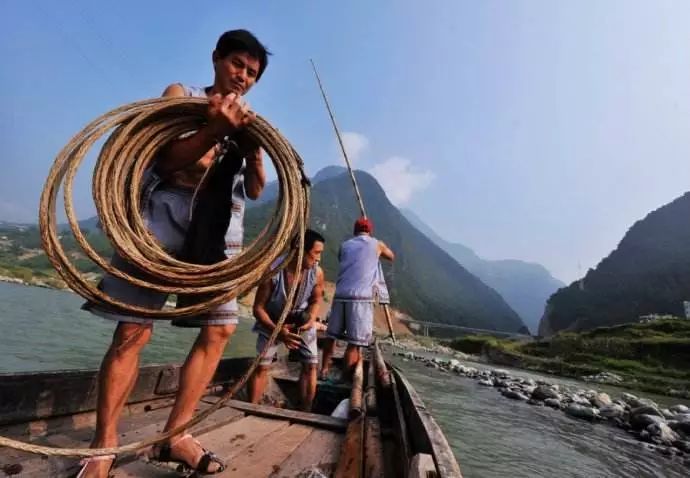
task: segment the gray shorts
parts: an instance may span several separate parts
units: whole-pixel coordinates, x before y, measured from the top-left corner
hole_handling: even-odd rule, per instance
[[[318,357],[317,338],[316,327],[301,333],[302,340],[299,347],[296,352],[299,357],[300,362],[304,364],[318,364]],[[266,367],[271,365],[277,352],[280,342],[276,341],[267,351],[259,364]],[[266,331],[254,329],[257,333],[256,350],[257,355],[260,355],[268,342],[269,336]]]
[[[179,188],[159,188],[151,193],[143,213],[144,221],[149,229],[167,252],[173,255],[179,253],[183,246],[186,233],[190,223],[190,209],[192,204],[193,190]],[[133,305],[157,310],[163,308],[168,297],[167,293],[139,287],[119,278],[106,274],[99,285],[101,290],[115,299]],[[183,327],[199,327],[205,325],[216,325],[237,324],[239,309],[235,298],[227,303],[223,304],[200,316],[173,320],[172,325]],[[90,303],[86,303],[83,308],[103,318],[127,323],[154,324],[153,319],[102,309]],[[110,262],[117,268],[137,278],[147,279],[146,275],[116,254]]]
[[[332,338],[346,341],[350,344],[360,346],[369,346],[372,340],[374,311],[374,303],[370,301],[348,301],[334,300],[331,309],[328,320],[327,335]]]

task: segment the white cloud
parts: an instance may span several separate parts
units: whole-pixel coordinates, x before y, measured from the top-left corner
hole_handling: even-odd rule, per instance
[[[364,152],[368,150],[370,142],[366,136],[356,132],[343,132],[341,136],[350,162],[354,165],[361,157]],[[339,144],[338,146],[339,155],[341,154]],[[338,164],[342,164],[342,158],[338,163]]]
[[[435,178],[435,174],[429,170],[414,170],[409,159],[403,157],[393,156],[380,163],[376,164],[368,170],[379,182],[392,202],[399,206],[407,203],[414,194],[425,189],[432,183]]]

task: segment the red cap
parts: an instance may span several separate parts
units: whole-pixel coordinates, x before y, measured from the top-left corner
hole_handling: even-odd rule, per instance
[[[361,233],[367,233],[371,234],[373,231],[373,222],[365,217],[360,217],[354,224],[354,235]]]

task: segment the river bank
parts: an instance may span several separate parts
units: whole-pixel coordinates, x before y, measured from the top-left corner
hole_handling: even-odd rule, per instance
[[[402,362],[414,361],[443,373],[475,380],[480,387],[493,388],[505,398],[537,407],[545,407],[560,411],[570,417],[592,423],[606,424],[620,429],[652,450],[690,466],[690,409],[686,403],[673,403],[671,397],[657,397],[656,401],[609,387],[608,392],[587,388],[585,383],[554,383],[558,380],[547,377],[527,378],[517,370],[494,369],[486,363],[486,357],[462,353],[447,346],[427,340],[419,341],[409,338],[402,338],[395,346],[387,339],[382,341],[390,353],[401,358]],[[603,374],[602,379],[611,377]]]

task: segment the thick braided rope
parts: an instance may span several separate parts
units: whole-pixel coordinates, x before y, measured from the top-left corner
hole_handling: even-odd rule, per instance
[[[151,318],[164,318],[195,315],[249,290],[270,273],[270,265],[288,250],[291,240],[298,235],[298,246],[290,252],[290,256],[297,255],[297,264],[302,262],[304,238],[309,212],[309,189],[300,157],[284,137],[259,116],[248,128],[248,133],[269,155],[275,166],[280,187],[278,205],[271,220],[248,249],[240,255],[216,264],[203,266],[179,261],[168,255],[146,230],[139,214],[139,191],[143,172],[161,145],[185,132],[198,129],[205,119],[207,100],[195,98],[162,98],[138,102],[120,107],[96,119],[70,141],[57,157],[46,182],[41,199],[39,221],[44,250],[58,272],[71,288],[89,300]],[[63,181],[65,210],[76,240],[85,253],[105,271],[143,287],[168,293],[189,294],[210,294],[210,298],[198,304],[171,311],[154,310],[131,306],[111,298],[82,277],[61,246],[56,228],[56,197]],[[104,231],[119,254],[160,282],[149,282],[126,274],[112,266],[95,252],[79,229],[72,203],[72,183],[78,167],[95,140],[115,128],[101,150],[93,176],[93,196]],[[166,440],[199,423],[222,406],[245,384],[277,337],[290,309],[286,305],[262,353],[254,360],[248,370],[215,404],[186,423],[161,435],[124,446],[109,448],[62,448],[43,446],[0,437],[0,445],[43,455],[85,457],[132,452]],[[300,281],[297,276],[287,296],[286,304],[292,304]]]

